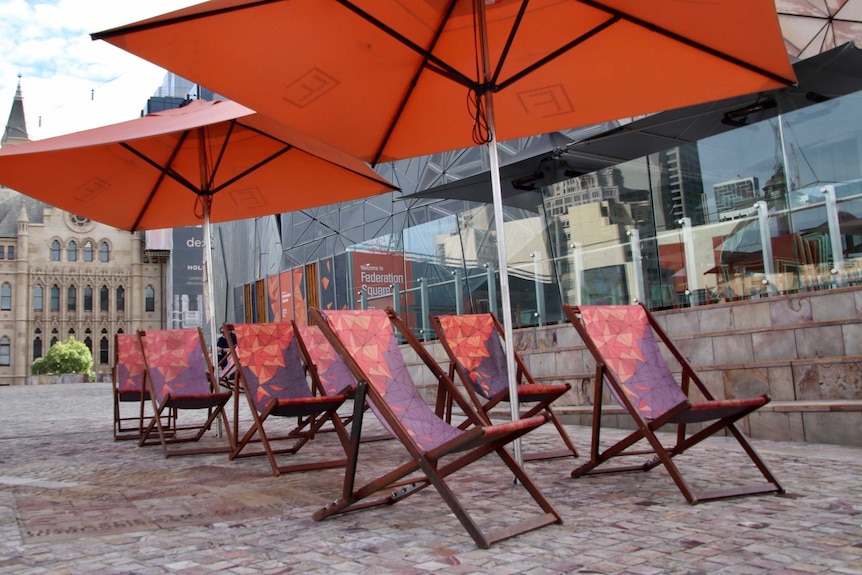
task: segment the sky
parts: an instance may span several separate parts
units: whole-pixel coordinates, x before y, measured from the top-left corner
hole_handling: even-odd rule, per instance
[[[166,71],[105,42],[91,40],[90,34],[195,4],[202,0],[0,0],[0,124],[4,130],[20,78],[28,133],[32,141],[137,118],[161,84]]]

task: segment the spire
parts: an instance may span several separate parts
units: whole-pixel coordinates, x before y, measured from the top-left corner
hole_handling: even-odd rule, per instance
[[[18,85],[4,133],[0,142],[1,146],[12,145],[30,141],[27,131],[23,103],[23,99],[21,87],[21,75],[19,72],[18,77]]]
[[[25,196],[21,195],[21,200],[19,216],[18,221],[19,224],[24,223],[29,223],[29,218],[27,210],[26,200]]]

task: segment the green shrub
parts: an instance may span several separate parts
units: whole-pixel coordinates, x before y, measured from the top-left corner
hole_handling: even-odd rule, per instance
[[[39,358],[32,363],[31,371],[34,375],[75,373],[88,374],[92,373],[93,363],[92,355],[88,347],[83,343],[70,336],[67,340],[54,344],[49,350],[44,358]]]

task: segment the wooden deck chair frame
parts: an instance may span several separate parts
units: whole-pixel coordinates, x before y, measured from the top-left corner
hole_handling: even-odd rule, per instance
[[[150,398],[145,385],[145,369],[136,334],[121,334],[115,334],[114,351],[114,363],[112,368],[113,412],[113,434],[114,440],[134,440],[139,441],[144,429],[146,419],[145,410]],[[125,404],[136,404],[137,410],[135,416],[126,415],[121,407]],[[168,428],[172,430],[174,421],[169,415]]]
[[[246,397],[252,417],[252,426],[240,437],[237,407],[235,403],[234,426],[238,439],[229,459],[266,455],[275,476],[287,473],[346,466],[346,457],[337,460],[311,461],[289,465],[280,465],[276,456],[295,454],[313,438],[325,423],[331,421],[346,454],[349,442],[346,430],[336,413],[347,398],[345,394],[328,394],[312,372],[312,388],[308,387],[307,378],[309,371],[302,358],[301,339],[296,324],[284,322],[264,324],[225,324],[222,328],[229,346],[229,355],[236,368],[235,398],[241,394]],[[295,348],[286,359],[296,361],[294,368],[302,371],[302,381],[291,382],[306,386],[305,390],[293,389],[293,397],[273,395],[266,404],[257,403],[254,396],[260,387],[251,378],[248,343],[246,337],[272,328],[291,331]],[[271,418],[296,418],[297,422],[294,428],[287,432],[274,435],[267,431],[266,422]],[[227,336],[230,331],[238,335],[236,344]],[[260,450],[247,449],[253,444],[260,444]],[[291,444],[286,447],[277,447],[286,442]],[[307,391],[307,395],[301,396],[302,391]]]
[[[236,377],[236,367],[232,357],[228,352],[219,363],[217,371],[217,377],[220,386],[231,390],[234,388]]]
[[[571,389],[571,384],[555,384],[551,385],[537,384],[517,350],[514,357],[517,370],[518,393],[519,405],[528,407],[521,417],[531,417],[539,413],[546,413],[565,445],[564,449],[543,452],[523,453],[523,461],[532,461],[566,457],[578,457],[578,453],[572,440],[550,405]],[[456,316],[432,316],[431,321],[439,341],[450,359],[449,377],[453,379],[456,373],[471,401],[487,424],[491,424],[490,411],[502,402],[508,402],[509,397],[508,380],[505,388],[488,397],[479,393],[469,370],[464,363],[464,359],[454,349],[443,323]],[[437,414],[444,413],[447,421],[451,421],[452,411],[452,398],[438,393],[437,404]],[[504,337],[503,327],[493,313],[473,314],[474,316],[486,316],[492,322],[501,343]],[[505,355],[501,344],[500,351]],[[472,316],[460,316],[464,318]]]
[[[682,368],[680,388],[686,399],[654,419],[645,418],[631,401],[615,371],[608,368],[596,343],[581,320],[581,309],[589,306],[562,306],[565,315],[576,329],[596,361],[592,423],[592,435],[589,461],[572,472],[572,477],[595,474],[650,470],[662,464],[689,504],[747,495],[772,493],[783,494],[784,489],[748,440],[734,423],[771,401],[768,395],[744,399],[716,400],[643,303],[635,304],[642,309],[653,332]],[[736,440],[766,480],[765,484],[731,486],[698,493],[691,489],[673,459],[721,430],[727,430]],[[603,382],[608,385],[637,424],[636,430],[606,449],[600,450],[600,436],[603,401]],[[625,455],[652,455],[650,459],[640,465],[598,468],[614,457]],[[676,440],[673,446],[664,446],[654,433],[666,425],[676,425]],[[688,397],[691,383],[706,400],[693,402]],[[638,451],[629,448],[646,439],[651,449]],[[690,434],[685,433],[688,423],[704,424],[702,428]]]
[[[398,415],[389,405],[329,323],[325,314],[316,308],[309,308],[310,321],[317,325],[344,360],[358,382],[355,401],[348,462],[341,497],[313,514],[314,520],[322,520],[337,514],[383,505],[391,505],[433,485],[459,521],[478,546],[484,548],[505,539],[552,524],[562,524],[561,518],[525,471],[504,446],[546,422],[549,417],[545,414],[496,425],[487,425],[458,390],[452,381],[392,309],[385,312],[395,331],[404,338],[443,385],[449,388],[448,392],[474,423],[470,429],[457,431],[454,437],[430,450],[424,450],[413,437]],[[524,519],[515,525],[484,532],[470,515],[447,483],[445,478],[487,455],[496,453],[541,509],[541,513]],[[355,489],[363,412],[366,400],[374,406],[382,422],[391,429],[410,454],[409,460],[374,480]],[[424,478],[405,482],[401,480],[417,471],[424,474]],[[428,407],[427,416],[443,421]],[[364,312],[325,312],[331,313],[370,313]],[[444,456],[454,457],[442,463]],[[443,422],[450,429],[457,429]],[[372,309],[371,313],[383,313]]]
[[[232,392],[220,392],[212,363],[201,328],[196,329],[164,330],[138,330],[138,338],[146,368],[145,383],[153,406],[154,416],[144,431],[139,442],[141,446],[150,444],[153,437],[157,437],[163,449],[165,457],[213,453],[230,453],[236,441],[225,411],[226,404],[232,397]],[[160,388],[157,392],[153,372],[163,358],[154,349],[150,349],[147,337],[152,337],[157,332],[172,332],[195,332],[202,359],[201,368],[206,372],[199,377],[206,379],[208,390],[202,393],[184,393],[168,391],[160,401],[162,394]],[[205,408],[208,413],[204,423],[174,428],[173,434],[163,420],[172,409],[175,413],[181,410],[200,410]],[[218,417],[222,420],[228,445],[200,447],[170,448],[173,444],[197,443]]]

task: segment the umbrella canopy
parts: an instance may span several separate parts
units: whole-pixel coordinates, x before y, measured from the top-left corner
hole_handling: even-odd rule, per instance
[[[708,2],[597,0],[211,0],[203,4],[93,35],[335,145],[372,164],[487,144],[489,152],[502,301],[509,298],[497,140],[504,141],[793,84],[795,80],[785,49],[772,0],[712,0]],[[518,417],[511,308],[502,306],[513,419]]]
[[[788,53],[797,58],[806,58],[842,45],[848,42],[862,42],[862,0],[774,0]]]
[[[49,204],[84,217],[130,231],[195,225],[203,223],[206,198],[212,199],[209,220],[219,222],[267,215],[391,191],[394,187],[359,160],[236,103],[195,100],[185,107],[154,113],[135,120],[0,149],[0,183]]]
[[[386,192],[396,189],[361,161],[234,102],[196,100],[181,108],[155,113],[131,121],[0,149],[0,184],[77,215],[130,231],[204,224],[204,292],[213,350],[216,344],[212,284],[209,279],[212,268],[209,223],[268,215]]]
[[[213,0],[184,9],[93,35],[321,139],[373,164],[472,146],[487,141],[483,96],[493,94],[496,139],[503,141],[790,85],[796,80],[785,50],[773,0],[717,0],[706,2],[604,0],[497,0]],[[487,24],[483,33],[476,28],[481,19]]]

